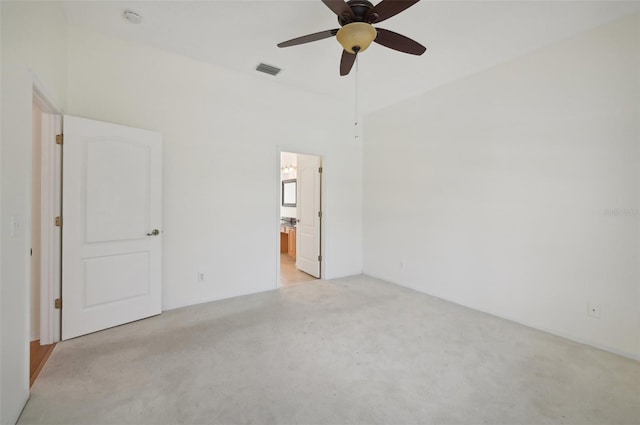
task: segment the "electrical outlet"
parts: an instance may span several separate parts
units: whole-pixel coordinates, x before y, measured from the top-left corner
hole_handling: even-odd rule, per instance
[[[587,314],[592,317],[596,318],[600,318],[601,314],[601,310],[599,305],[591,303],[588,303],[587,308]]]
[[[205,273],[202,271],[198,271],[197,275],[198,281],[202,282],[205,281]]]

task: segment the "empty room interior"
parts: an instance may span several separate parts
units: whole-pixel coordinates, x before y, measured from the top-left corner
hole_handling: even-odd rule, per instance
[[[639,424],[640,418],[640,3],[636,1],[246,0],[242,1],[1,1],[0,285],[0,424],[251,424]]]

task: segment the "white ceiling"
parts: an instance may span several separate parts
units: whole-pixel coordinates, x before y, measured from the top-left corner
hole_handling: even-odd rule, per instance
[[[113,36],[142,43],[260,78],[275,79],[285,85],[353,102],[355,90],[355,68],[348,77],[339,77],[339,62],[342,49],[334,38],[282,49],[276,47],[277,43],[306,34],[339,27],[336,17],[320,0],[253,0],[211,1],[74,1],[63,2],[68,24],[85,27]],[[414,39],[427,47],[427,52],[421,56],[406,55],[375,44],[360,56],[358,78],[360,111],[366,113],[470,75],[639,10],[640,2],[598,1],[435,1],[423,0],[400,14],[378,25]],[[284,69],[277,77],[258,73],[255,68],[260,61]],[[130,24],[121,17],[124,9],[132,9],[144,15],[141,25]]]

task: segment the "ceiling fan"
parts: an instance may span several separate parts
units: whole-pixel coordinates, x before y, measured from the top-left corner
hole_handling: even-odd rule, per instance
[[[420,0],[383,0],[375,6],[367,0],[321,0],[324,4],[336,14],[341,28],[328,30],[295,38],[278,44],[278,47],[288,47],[316,41],[335,36],[344,49],[342,55],[340,65],[340,75],[347,75],[352,68],[358,54],[366,50],[373,41],[386,47],[402,52],[415,55],[422,55],[427,49],[417,42],[403,35],[381,28],[374,28],[372,24],[381,22],[394,16],[418,2]]]

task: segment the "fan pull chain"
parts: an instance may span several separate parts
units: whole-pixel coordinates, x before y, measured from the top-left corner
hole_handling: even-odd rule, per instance
[[[358,73],[359,67],[359,55],[356,54],[355,63],[355,105],[354,116],[355,114],[354,121],[354,139],[357,141],[359,138],[359,71]]]

